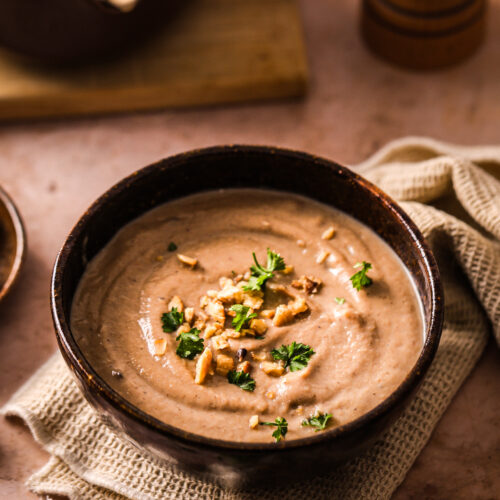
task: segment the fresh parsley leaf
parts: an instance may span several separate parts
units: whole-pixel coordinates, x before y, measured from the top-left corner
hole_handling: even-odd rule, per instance
[[[201,338],[199,338],[200,330],[193,328],[188,332],[183,332],[176,337],[176,341],[180,341],[177,347],[176,352],[177,355],[183,358],[192,360],[197,354],[201,353],[204,349],[204,340]]]
[[[254,379],[247,373],[239,371],[232,370],[228,372],[227,378],[229,383],[239,386],[243,390],[252,392],[255,388],[256,384]]]
[[[336,297],[335,300],[339,305],[341,305],[345,303],[345,298],[341,297]]]
[[[267,280],[274,276],[274,271],[279,271],[285,269],[285,263],[283,259],[279,254],[267,249],[267,267],[262,266],[257,259],[255,253],[252,254],[255,265],[252,265],[250,269],[251,275],[247,285],[242,288],[247,291],[260,291],[264,286]]]
[[[175,251],[178,248],[176,244],[173,241],[169,243],[168,247],[168,251],[171,252]]]
[[[260,425],[277,426],[276,430],[271,434],[275,439],[277,443],[286,436],[288,429],[288,423],[286,419],[282,417],[277,417],[274,422],[261,422]]]
[[[355,264],[354,268],[358,268],[361,267],[361,269],[352,276],[350,278],[353,287],[359,292],[362,288],[370,286],[372,283],[372,279],[366,275],[367,271],[372,268],[372,264],[364,261]]]
[[[232,319],[232,325],[236,331],[239,331],[248,324],[249,321],[258,315],[255,313],[248,314],[250,309],[251,308],[242,304],[234,304],[230,309],[235,312],[236,312],[236,316]]]
[[[167,333],[171,333],[175,331],[182,324],[184,320],[184,312],[178,312],[177,308],[173,307],[171,311],[167,313],[162,314],[161,318],[163,331]]]
[[[278,349],[272,349],[271,354],[275,360],[281,360],[285,362],[285,368],[289,367],[292,372],[298,371],[304,368],[308,365],[309,360],[315,353],[310,346],[301,343],[297,343],[294,341],[289,346],[283,345]]]
[[[302,426],[306,426],[315,427],[315,433],[325,429],[327,425],[329,420],[332,418],[332,414],[328,413],[324,414],[319,412],[306,419],[302,420]]]

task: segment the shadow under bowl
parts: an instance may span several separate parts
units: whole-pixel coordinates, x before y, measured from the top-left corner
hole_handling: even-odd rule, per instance
[[[83,215],[69,235],[56,260],[52,279],[51,304],[54,323],[60,349],[86,397],[107,423],[140,447],[191,472],[201,474],[226,486],[267,486],[332,469],[333,464],[355,455],[375,440],[396,418],[415,394],[432,360],[438,346],[443,322],[443,296],[438,269],[434,258],[420,231],[397,204],[372,184],[348,169],[333,162],[303,153],[270,147],[248,146],[222,146],[188,152],[171,157],[137,171],[114,186],[98,199]],[[350,423],[305,438],[274,443],[246,443],[218,440],[190,433],[160,421],[137,408],[112,389],[95,371],[80,349],[70,329],[70,313],[73,296],[87,264],[110,240],[121,227],[152,208],[177,198],[203,191],[239,187],[266,188],[297,193],[342,210],[368,226],[390,245],[408,269],[414,281],[423,306],[425,337],[416,365],[408,368],[408,375],[394,392],[376,407]]]

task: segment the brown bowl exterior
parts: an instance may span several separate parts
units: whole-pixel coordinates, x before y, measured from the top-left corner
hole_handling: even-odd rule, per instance
[[[333,464],[356,454],[376,439],[402,411],[417,389],[434,356],[440,339],[443,317],[443,297],[437,265],[427,244],[416,226],[395,202],[365,179],[333,162],[303,153],[269,147],[249,146],[224,146],[193,151],[168,158],[138,171],[115,185],[95,202],[82,217],[69,235],[56,260],[52,279],[51,300],[53,318],[60,349],[87,399],[108,423],[141,447],[190,471],[205,475],[227,486],[256,485],[270,485],[331,469]],[[69,326],[72,298],[86,265],[123,225],[155,206],[183,196],[202,191],[238,187],[267,188],[297,193],[330,205],[353,216],[374,230],[392,247],[407,267],[415,282],[423,304],[426,335],[422,351],[416,364],[396,391],[374,409],[352,422],[306,438],[275,443],[240,443],[212,439],[186,432],[151,417],[129,403],[106,384],[93,369],[76,344]]]
[[[123,13],[106,6],[106,1],[96,0],[0,0],[0,44],[32,59],[51,64],[73,64],[81,62],[92,62],[113,55],[117,55],[151,35],[167,24],[181,4],[178,0],[140,0],[132,11]]]

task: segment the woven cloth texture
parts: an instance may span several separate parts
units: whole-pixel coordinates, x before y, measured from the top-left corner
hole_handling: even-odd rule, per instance
[[[332,469],[331,474],[277,490],[235,491],[220,487],[175,469],[140,451],[102,424],[94,411],[84,400],[59,354],[55,354],[11,399],[2,410],[2,414],[20,416],[29,427],[34,437],[51,455],[49,462],[28,480],[28,487],[38,494],[61,494],[73,499],[272,499],[323,498],[349,500],[389,498],[400,483],[429,438],[433,429],[454,395],[479,358],[491,330],[500,344],[500,183],[495,177],[500,177],[500,147],[462,148],[427,139],[410,137],[390,143],[356,169],[398,200],[422,231],[433,249],[439,264],[445,291],[445,323],[441,342],[435,359],[418,394],[404,413],[379,441],[360,456]]]

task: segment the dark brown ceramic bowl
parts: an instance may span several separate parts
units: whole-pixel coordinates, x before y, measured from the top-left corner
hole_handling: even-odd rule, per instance
[[[23,223],[18,211],[13,201],[4,190],[0,187],[0,300],[2,300],[11,289],[18,277],[24,260],[26,247],[26,238]]]
[[[226,485],[265,485],[298,478],[305,474],[331,469],[335,463],[356,454],[376,439],[399,414],[413,396],[429,367],[439,343],[443,318],[443,297],[438,269],[430,249],[416,226],[395,202],[365,179],[333,162],[298,152],[266,147],[242,146],[225,146],[193,151],[168,158],[138,171],[115,185],[95,202],[83,215],[68,237],[55,263],[52,284],[52,313],[60,349],[86,397],[109,424],[155,455],[176,461],[187,470],[206,474]],[[233,187],[260,187],[298,193],[335,207],[353,216],[374,230],[394,249],[411,273],[422,301],[425,320],[425,342],[415,367],[408,366],[408,375],[395,392],[375,408],[354,421],[307,438],[271,443],[243,443],[218,440],[192,434],[162,422],[146,414],[108,386],[83,355],[70,330],[70,309],[75,290],[87,264],[106,244],[121,227],[153,207],[177,198],[201,191]]]
[[[132,9],[118,10],[107,0],[0,0],[0,44],[33,59],[49,63],[65,64],[86,61],[94,61],[122,51],[154,33],[158,29],[167,23],[181,3],[177,0],[137,0],[136,6]]]

